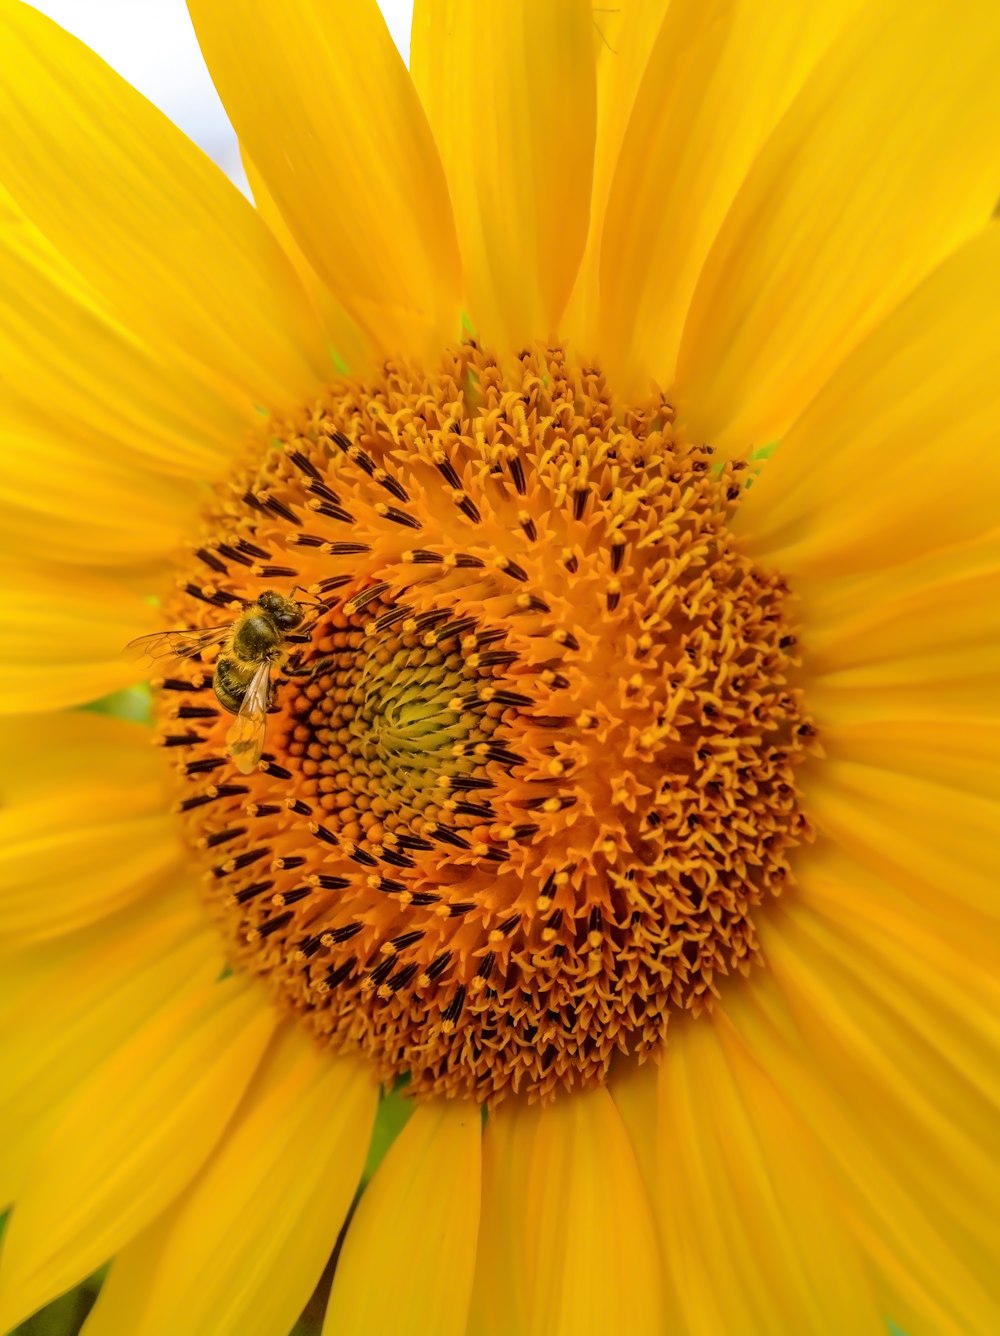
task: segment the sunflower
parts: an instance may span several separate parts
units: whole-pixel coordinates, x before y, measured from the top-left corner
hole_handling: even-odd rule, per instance
[[[324,1333],[817,1333],[997,1331],[996,966],[1000,229],[989,221],[1000,185],[1000,8],[926,0],[625,0],[610,10],[564,0],[417,0],[408,73],[372,0],[189,0],[197,34],[244,151],[255,208],[157,112],[79,43],[18,0],[0,0],[0,335],[4,580],[1,1200],[12,1202],[0,1266],[0,1328],[7,1329],[114,1258],[85,1336],[286,1336],[338,1246]],[[124,644],[153,633],[153,726],[84,707],[138,682]],[[379,1101],[410,1116],[359,1194]]]

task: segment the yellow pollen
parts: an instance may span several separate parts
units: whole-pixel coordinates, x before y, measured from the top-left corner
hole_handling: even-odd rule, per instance
[[[432,373],[394,361],[369,381],[343,379],[286,421],[273,423],[239,475],[224,485],[165,611],[173,625],[215,626],[270,589],[298,603],[304,617],[270,658],[271,703],[260,762],[245,775],[228,760],[226,737],[234,722],[212,692],[213,663],[185,660],[160,683],[160,740],[177,764],[183,817],[205,869],[206,900],[229,946],[231,964],[266,979],[275,1000],[334,1051],[360,1051],[384,1080],[408,1073],[413,1092],[495,1103],[515,1091],[537,1100],[604,1081],[616,1053],[643,1059],[662,1050],[673,1014],[710,1008],[723,976],[747,972],[759,958],[754,920],[790,880],[789,853],[809,834],[794,775],[816,740],[796,683],[797,650],[781,575],[760,569],[745,554],[727,524],[747,479],[746,464],[679,435],[668,403],[618,404],[597,367],[574,365],[560,348],[526,350],[507,364],[472,344],[450,350]]]

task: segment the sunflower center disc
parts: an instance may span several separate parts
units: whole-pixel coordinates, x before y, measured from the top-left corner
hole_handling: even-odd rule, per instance
[[[672,1011],[709,1006],[720,976],[749,970],[757,953],[752,912],[787,881],[789,851],[808,834],[793,776],[814,735],[792,680],[795,660],[783,582],[743,556],[727,525],[747,468],[677,436],[668,404],[615,405],[598,369],[571,365],[560,349],[523,353],[507,366],[470,344],[451,351],[433,375],[391,363],[372,382],[344,381],[295,418],[273,427],[267,447],[224,489],[168,612],[176,626],[231,621],[266,588],[299,600],[307,618],[275,669],[263,758],[253,775],[239,775],[225,754],[231,716],[216,706],[208,662],[162,682],[161,741],[175,749],[190,834],[208,862],[208,899],[239,966],[267,978],[277,999],[334,1049],[361,1050],[385,1079],[409,1072],[413,1089],[495,1102],[513,1090],[535,1098],[603,1080],[615,1051],[644,1057],[662,1046]]]

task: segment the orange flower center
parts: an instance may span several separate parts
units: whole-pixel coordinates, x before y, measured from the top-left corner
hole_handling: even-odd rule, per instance
[[[664,402],[618,407],[597,369],[572,365],[560,349],[524,353],[507,366],[470,344],[450,352],[434,375],[391,364],[372,382],[344,381],[272,433],[268,447],[224,490],[168,611],[177,625],[231,623],[267,589],[297,602],[304,620],[269,651],[270,705],[261,759],[248,776],[235,769],[225,741],[247,675],[230,640],[220,700],[212,690],[213,665],[190,662],[161,684],[161,741],[175,749],[189,833],[205,859],[208,902],[231,946],[232,963],[266,978],[277,999],[332,1048],[361,1050],[384,1079],[409,1073],[412,1089],[495,1102],[511,1091],[538,1097],[604,1080],[615,1052],[647,1057],[663,1045],[672,1012],[709,1006],[721,976],[749,970],[756,956],[754,910],[788,882],[790,850],[808,834],[793,775],[814,737],[796,688],[784,582],[744,556],[726,524],[748,475],[744,461],[717,462],[711,447],[683,441]]]

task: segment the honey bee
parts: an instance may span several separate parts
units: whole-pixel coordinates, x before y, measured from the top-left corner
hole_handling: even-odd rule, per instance
[[[271,669],[285,660],[288,635],[302,625],[306,613],[298,603],[273,590],[264,590],[254,602],[245,604],[236,622],[223,626],[159,632],[130,641],[126,649],[134,656],[156,659],[168,656],[192,659],[215,644],[222,647],[214,665],[213,688],[220,705],[237,717],[227,733],[227,751],[238,771],[251,774],[260,760],[264,744],[267,712],[273,696]]]

